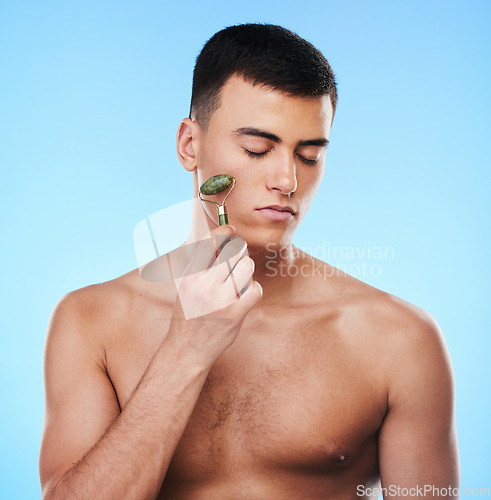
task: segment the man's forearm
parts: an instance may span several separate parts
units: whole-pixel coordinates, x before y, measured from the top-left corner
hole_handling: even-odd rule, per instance
[[[118,417],[92,449],[64,475],[55,487],[44,493],[43,498],[47,500],[77,498],[118,498],[132,499],[153,498],[157,496],[176,447],[189,420],[209,370],[190,355],[178,348],[172,340],[166,338],[152,360],[131,397]]]

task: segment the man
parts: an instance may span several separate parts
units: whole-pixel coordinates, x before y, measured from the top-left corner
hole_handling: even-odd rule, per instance
[[[40,460],[40,473],[44,498],[295,499],[377,498],[380,481],[386,497],[426,495],[449,488],[447,496],[456,498],[459,472],[453,410],[453,380],[448,356],[439,327],[427,313],[395,297],[375,289],[294,248],[291,241],[321,182],[330,129],[336,105],[336,88],[331,68],[318,49],[284,28],[267,25],[241,25],[220,31],[206,44],[196,63],[190,118],[181,121],[176,145],[180,162],[193,176],[195,197],[202,182],[216,174],[231,174],[238,182],[227,203],[231,226],[217,226],[217,212],[207,203],[195,203],[191,241],[198,242],[196,251],[181,250],[185,275],[167,283],[144,281],[137,270],[110,282],[81,289],[66,296],[56,308],[49,326],[45,361],[46,415]],[[223,253],[241,237],[247,244],[248,252]],[[191,318],[184,313],[182,303],[211,312]],[[208,261],[205,270],[193,264]]]

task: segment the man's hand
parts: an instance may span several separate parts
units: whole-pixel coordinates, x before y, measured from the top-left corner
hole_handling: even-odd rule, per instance
[[[178,294],[169,331],[169,336],[200,356],[207,367],[211,366],[218,356],[226,350],[234,341],[248,312],[258,303],[262,296],[262,289],[259,283],[252,280],[254,269],[254,261],[247,255],[246,242],[235,234],[234,228],[230,226],[221,226],[211,231],[211,237],[201,242],[178,284]]]

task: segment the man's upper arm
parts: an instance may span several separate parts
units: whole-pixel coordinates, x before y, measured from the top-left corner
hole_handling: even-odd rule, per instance
[[[116,395],[104,368],[103,353],[93,335],[92,326],[94,319],[86,299],[91,292],[85,289],[67,295],[62,299],[53,312],[48,330],[45,352],[44,368],[45,378],[45,420],[40,455],[40,477],[43,490],[50,490],[56,486],[64,474],[76,464],[98,441],[120,412]]]
[[[404,496],[404,488],[427,488],[426,497],[439,496],[433,491],[429,492],[428,488],[445,489],[447,498],[458,498],[459,472],[457,442],[454,418],[454,388],[452,371],[450,361],[442,334],[438,326],[431,316],[426,314],[417,314],[412,317],[404,331],[394,336],[394,344],[390,349],[392,362],[388,372],[390,376],[388,400],[388,411],[379,434],[379,458],[382,487],[393,493],[390,497]]]

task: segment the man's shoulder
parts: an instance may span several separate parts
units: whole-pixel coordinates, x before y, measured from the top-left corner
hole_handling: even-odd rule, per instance
[[[327,278],[319,279],[317,285],[317,297],[326,304],[333,302],[336,306],[339,321],[347,327],[355,327],[361,335],[368,336],[371,341],[376,341],[406,348],[411,344],[423,347],[429,343],[441,342],[441,331],[436,321],[431,314],[419,307],[397,296],[379,289],[357,279],[330,265],[316,259],[318,266],[322,266],[322,274]]]
[[[368,331],[379,337],[380,340],[396,346],[400,343],[407,346],[412,343],[422,345],[440,336],[441,332],[437,323],[430,313],[415,305],[397,296],[356,280],[358,283],[354,284],[349,305],[349,311],[359,322],[363,323]]]
[[[361,315],[368,327],[364,346],[373,363],[377,364],[376,372],[386,388],[389,406],[393,408],[403,402],[412,404],[418,400],[423,392],[430,394],[447,394],[451,400],[453,389],[453,374],[450,357],[443,333],[438,323],[430,313],[415,305],[389,293],[381,292],[363,304]]]
[[[83,336],[86,340],[92,338],[98,340],[119,330],[121,324],[127,323],[129,317],[136,316],[141,308],[148,291],[143,280],[139,276],[138,269],[109,281],[91,285],[71,291],[62,297],[55,306],[50,319],[49,330],[50,334],[73,335]]]
[[[407,352],[409,348],[413,347],[425,349],[428,345],[440,340],[442,336],[439,325],[430,313],[419,307],[390,293],[380,291],[374,297],[365,304],[364,313],[371,322],[371,326],[380,332],[384,341],[396,348],[401,349]]]
[[[406,376],[410,371],[421,371],[422,365],[438,367],[445,371],[449,363],[448,354],[443,334],[436,320],[430,313],[415,305],[392,294],[388,293],[356,280],[358,283],[351,283],[351,290],[340,318],[340,323],[347,331],[356,332],[355,337],[359,349],[365,349],[366,354],[378,362],[382,372],[391,377],[397,374]]]
[[[136,293],[134,282],[133,272],[105,282],[90,285],[72,291],[63,296],[56,305],[54,312],[59,315],[64,314],[73,315],[79,317],[91,318],[101,313],[107,313],[115,307],[124,309],[125,303]]]
[[[392,395],[400,393],[393,388],[404,385],[405,380],[418,380],[422,385],[424,380],[433,380],[434,386],[447,390],[452,384],[452,377],[450,360],[443,334],[437,322],[430,313],[415,305],[392,294],[383,291],[350,277],[344,277],[345,283],[344,300],[340,299],[341,306],[337,322],[338,328],[350,349],[357,357],[361,364],[368,362],[369,368],[383,387]]]

